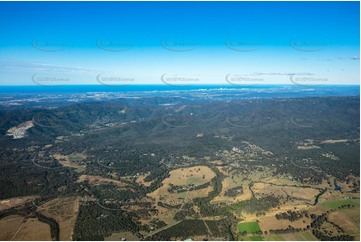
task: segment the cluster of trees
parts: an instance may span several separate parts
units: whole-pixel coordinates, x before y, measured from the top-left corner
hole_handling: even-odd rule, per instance
[[[189,188],[187,186],[181,185],[173,185],[171,182],[169,185],[169,188],[166,190],[170,193],[174,193],[174,192],[178,193],[188,191]]]
[[[289,225],[289,227],[285,229],[278,229],[272,230],[274,229],[269,230],[269,233],[280,234],[290,233],[294,233],[302,231],[304,231],[307,229],[305,228],[295,228]]]
[[[237,186],[235,187],[230,189],[225,192],[224,195],[230,197],[235,197],[239,195],[243,194],[243,186]]]
[[[349,241],[354,239],[354,237],[350,235],[342,234],[345,232],[342,228],[332,221],[329,221],[327,215],[331,212],[329,211],[318,216],[314,214],[311,214],[311,219],[312,217],[313,221],[310,225],[311,229],[312,227],[312,232],[315,236],[316,237],[321,240],[336,241],[343,240],[347,240]],[[329,223],[334,226],[339,234],[337,235],[332,235],[331,231],[322,230],[321,227],[324,222],[325,224],[325,222]]]
[[[259,216],[265,216],[266,214],[266,212],[264,211],[260,211],[256,212],[256,214],[257,218]]]
[[[78,217],[74,229],[73,240],[104,240],[104,237],[110,236],[113,232],[129,231],[140,236],[139,232],[139,228],[140,224],[137,222],[133,222],[131,213],[120,210],[110,210],[104,209],[100,207],[95,203],[92,202],[85,205],[81,205],[79,211]]]
[[[263,235],[263,231],[261,230],[260,230],[253,232],[252,235]],[[246,236],[248,234],[247,231],[243,231],[241,232],[240,233],[241,236]]]
[[[266,212],[270,209],[278,206],[280,202],[280,197],[272,195],[268,195],[258,199],[254,198],[252,198],[248,200],[241,201],[237,203],[227,207],[227,209],[232,210],[238,212],[244,211],[245,212],[251,213],[262,212]]]
[[[208,233],[208,232],[207,228],[202,220],[184,220],[179,223],[171,227],[161,231],[156,234],[150,238],[147,238],[147,240],[168,240],[168,241],[177,239],[179,240],[183,240],[187,239],[191,236],[204,235]]]
[[[166,226],[167,224],[165,222],[158,219],[153,219],[155,220],[152,220],[150,224],[153,228],[158,229]]]
[[[275,215],[276,219],[286,219],[290,221],[291,222],[295,221],[304,217],[307,212],[305,211],[301,211],[303,212],[288,210],[287,212],[279,213]]]
[[[351,208],[355,207],[355,205],[351,204],[344,204],[340,206],[339,205],[338,209]]]
[[[173,185],[171,182],[169,185],[168,192],[172,193],[176,192],[179,193],[184,192],[190,190],[188,191],[200,190],[208,187],[211,183],[212,182],[207,182],[200,185],[196,186],[193,184],[191,184],[187,186],[177,185]]]
[[[352,188],[351,192],[356,193],[360,191],[360,180],[356,180],[350,177],[347,177],[346,179],[346,183],[348,184],[350,188]]]
[[[324,213],[320,215],[319,216],[314,214],[311,214],[311,217],[313,220],[314,221],[310,224],[311,228],[320,228],[323,223],[327,221],[328,221],[327,214],[328,213]]]
[[[130,189],[125,188],[120,190],[116,185],[110,184],[101,184],[103,185],[93,186],[88,185],[88,191],[92,194],[100,201],[104,201],[111,200],[119,202],[129,202],[134,201],[142,197],[142,193],[138,192],[134,192]]]
[[[294,180],[295,180],[301,183],[305,183],[306,180],[308,184],[321,184],[323,179],[327,178],[326,177],[322,172],[320,175],[320,173],[312,169],[306,168],[303,169],[296,166],[291,163],[291,162],[287,161],[286,163],[283,162],[278,164],[277,163],[275,175],[290,174]]]
[[[194,204],[198,206],[200,209],[200,214],[206,216],[214,216],[219,215],[219,211],[215,206],[210,204],[210,201],[219,194],[222,190],[222,184],[223,176],[224,176],[218,169],[211,167],[212,171],[217,175],[211,180],[211,184],[213,187],[213,191],[209,192],[207,197],[197,198],[193,199]]]
[[[343,228],[342,228],[334,222],[329,220],[328,219],[328,223],[329,223],[334,226],[339,233],[344,233],[345,232]]]
[[[140,186],[140,190],[144,191],[145,193],[149,193],[157,189],[163,185],[162,182],[165,178],[169,177],[170,175],[168,170],[166,170],[166,171],[157,177],[156,178],[151,184],[151,185],[147,187],[142,185]]]
[[[151,170],[149,175],[144,178],[145,183],[146,182],[149,182],[154,180],[160,176],[163,177],[165,173],[169,172],[168,171],[166,167],[164,165],[160,164],[159,165],[155,167],[155,168]]]
[[[177,212],[174,216],[173,218],[178,221],[184,220],[187,216],[189,217],[193,217],[195,215],[195,211],[192,209],[183,209],[182,207],[182,210]]]
[[[47,195],[74,194],[79,187],[74,181],[76,181],[78,176],[74,171],[68,168],[61,167],[57,164],[56,169],[42,168],[35,164],[42,164],[42,160],[50,159],[48,154],[44,154],[44,157],[39,157],[40,147],[34,147],[31,149],[28,148],[24,149],[18,149],[15,151],[8,149],[1,149],[0,154],[0,199],[4,199],[12,197],[24,196],[37,194],[42,195]],[[51,167],[51,163],[43,163],[45,167]],[[59,188],[62,188],[61,192]]]
[[[173,205],[167,204],[163,202],[160,202],[160,200],[157,204],[158,206],[170,209],[178,209],[182,206],[181,204]]]

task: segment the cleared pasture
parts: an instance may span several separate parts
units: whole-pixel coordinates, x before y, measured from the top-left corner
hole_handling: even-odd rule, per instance
[[[357,207],[349,209],[348,208],[333,212],[329,215],[329,220],[334,222],[338,225],[345,230],[346,233],[355,236],[355,237],[358,241],[360,237],[360,211],[358,205]]]
[[[32,240],[45,240],[49,241],[52,240],[50,232],[50,228],[48,224],[43,223],[34,218],[26,218],[16,215],[11,215],[0,220],[0,240],[8,241],[13,240],[17,241]]]
[[[342,200],[327,202],[326,202],[319,205],[330,208],[335,209],[343,205],[355,205],[359,204],[359,201],[348,199],[344,200]]]
[[[238,227],[238,231],[241,233],[245,232],[249,234],[257,232],[261,230],[259,224],[256,222],[241,222],[243,223],[239,223],[237,227]]]

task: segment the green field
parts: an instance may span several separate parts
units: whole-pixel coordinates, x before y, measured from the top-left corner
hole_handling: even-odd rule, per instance
[[[238,225],[238,229],[240,233],[245,232],[249,233],[253,233],[257,232],[261,230],[259,224],[256,222],[247,222],[243,223],[239,223]]]
[[[261,236],[245,236],[247,237],[242,237],[242,239],[240,240],[247,241],[262,241],[263,239],[263,237]]]
[[[322,206],[334,209],[338,208],[339,206],[346,205],[354,205],[358,204],[357,201],[353,200],[349,200],[351,199],[347,200],[341,200],[337,201],[327,202],[320,204]]]
[[[69,161],[72,162],[76,162],[83,161],[84,159],[84,158],[76,154],[70,154],[69,156],[68,154]]]

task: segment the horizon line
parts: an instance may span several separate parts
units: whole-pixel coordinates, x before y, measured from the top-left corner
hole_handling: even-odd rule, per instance
[[[25,84],[0,84],[0,86],[5,86],[9,87],[10,86],[16,87],[17,86],[23,86],[36,87],[34,86],[43,87],[54,87],[75,86],[96,86],[117,87],[138,86],[159,86],[180,87],[202,86],[226,86],[233,87],[254,86],[301,86],[305,87],[320,86],[360,86],[360,83],[351,83],[345,84],[341,83],[323,84],[306,84],[302,85],[278,83],[262,84],[247,84],[241,85],[243,84],[236,85],[228,84],[208,83],[200,84],[178,85],[169,85],[158,83],[141,83],[139,84],[135,84],[113,85],[91,84],[75,84],[53,85],[47,85]]]

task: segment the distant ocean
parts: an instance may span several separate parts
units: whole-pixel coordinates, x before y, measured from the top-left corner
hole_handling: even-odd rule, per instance
[[[52,86],[29,85],[19,86],[0,86],[0,93],[12,93],[16,92],[27,93],[37,93],[41,92],[46,93],[71,93],[94,92],[133,92],[156,91],[168,91],[191,90],[210,90],[214,89],[218,90],[223,89],[238,89],[245,88],[249,89],[272,88],[279,88],[283,86],[279,85],[265,85],[243,86],[219,85],[192,85],[182,86],[160,85],[133,85],[117,86],[95,85],[74,85]]]
[[[360,85],[340,85],[308,86],[310,87],[293,85],[263,85],[243,86],[221,85],[199,85],[181,86],[159,85],[137,85],[117,86],[95,85],[75,85],[53,86],[47,86],[29,85],[27,86],[0,86],[0,93],[3,94],[23,93],[21,94],[42,93],[89,93],[98,92],[137,92],[172,91],[215,91],[219,92],[222,91],[235,91],[260,92],[264,91],[269,92],[288,92],[286,91],[295,92],[313,92],[321,94],[323,96],[328,94],[332,96],[342,95],[343,96],[351,96],[360,95]]]

